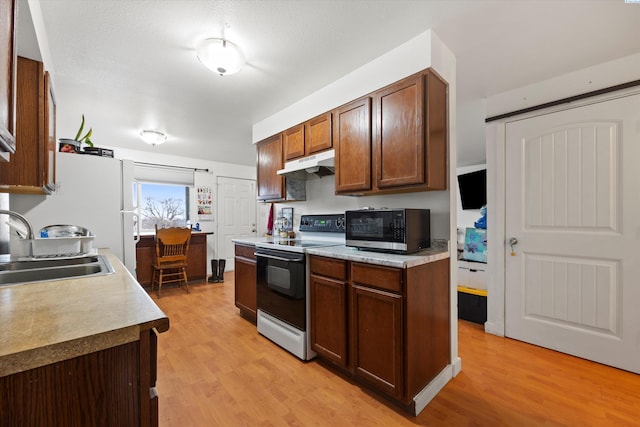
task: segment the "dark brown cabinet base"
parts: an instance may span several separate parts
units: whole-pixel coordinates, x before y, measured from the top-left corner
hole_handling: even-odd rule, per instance
[[[235,280],[235,305],[240,309],[240,313],[254,323],[257,321],[257,285],[256,281],[257,265],[254,246],[235,244],[235,256],[234,260],[235,268],[234,274]]]
[[[315,256],[310,256],[311,272],[311,342],[320,359],[360,382],[381,393],[412,412],[414,399],[450,362],[450,324],[449,259],[444,259],[405,269],[395,268]]]
[[[155,331],[141,331],[140,340],[0,378],[0,427],[19,426],[158,426],[158,398],[155,391],[157,342]]]

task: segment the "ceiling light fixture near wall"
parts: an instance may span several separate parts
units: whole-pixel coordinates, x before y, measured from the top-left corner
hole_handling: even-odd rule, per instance
[[[243,53],[238,46],[224,39],[216,38],[208,38],[197,44],[197,56],[200,62],[208,68],[222,76],[229,74],[233,74],[241,70],[246,64],[246,59]]]
[[[141,130],[140,135],[144,142],[153,146],[163,144],[167,139],[167,135],[161,131],[155,130]]]

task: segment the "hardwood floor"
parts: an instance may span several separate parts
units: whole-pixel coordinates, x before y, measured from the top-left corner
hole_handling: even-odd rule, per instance
[[[459,353],[462,360],[462,372],[445,387],[418,417],[413,417],[314,360],[304,363],[258,334],[254,325],[242,318],[234,304],[233,272],[227,272],[224,284],[193,284],[188,295],[183,289],[166,287],[159,301],[154,294],[150,294],[170,318],[171,329],[158,337],[158,390],[160,398],[160,426],[173,426],[481,426],[640,426],[640,376],[513,340],[485,334],[481,326],[459,320]]]

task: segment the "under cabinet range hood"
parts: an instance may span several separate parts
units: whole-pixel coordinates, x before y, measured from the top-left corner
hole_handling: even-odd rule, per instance
[[[335,174],[335,150],[331,149],[313,155],[290,161],[285,163],[284,169],[278,170],[276,174],[299,179],[306,179],[310,176],[314,175],[320,177]]]

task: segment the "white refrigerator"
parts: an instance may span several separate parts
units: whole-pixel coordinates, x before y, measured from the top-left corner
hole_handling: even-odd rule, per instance
[[[135,244],[134,221],[136,214],[134,210],[132,194],[133,182],[133,162],[97,156],[65,153],[57,153],[56,164],[56,192],[50,196],[38,195],[11,194],[9,204],[11,210],[21,213],[31,222],[36,234],[44,225],[65,224],[82,226],[91,230],[95,236],[94,248],[109,248],[127,267],[135,278]]]

